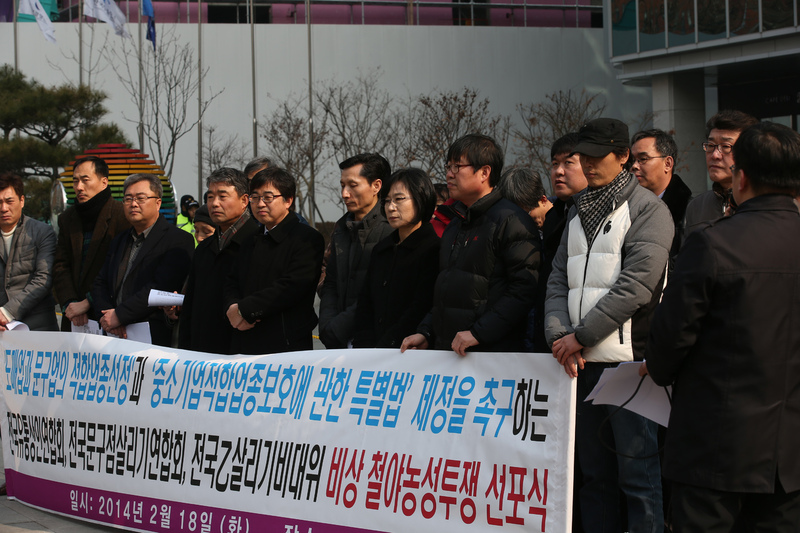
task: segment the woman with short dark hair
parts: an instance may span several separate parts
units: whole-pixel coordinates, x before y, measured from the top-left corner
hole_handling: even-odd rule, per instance
[[[424,171],[417,169],[402,169],[392,174],[384,190],[388,192],[382,200],[383,212],[394,231],[387,237],[378,243],[373,250],[366,280],[358,301],[356,313],[356,330],[353,343],[354,347],[370,347],[399,348],[404,338],[415,332],[417,326],[432,307],[434,284],[439,271],[439,238],[429,222],[436,204],[436,194],[430,179]]]

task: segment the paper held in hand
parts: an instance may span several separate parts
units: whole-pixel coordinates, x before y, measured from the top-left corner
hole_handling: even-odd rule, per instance
[[[148,306],[152,307],[173,306],[183,306],[184,295],[175,293],[152,289],[151,290],[148,299]]]

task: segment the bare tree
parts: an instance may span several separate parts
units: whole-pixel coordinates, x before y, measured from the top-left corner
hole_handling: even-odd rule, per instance
[[[196,109],[197,95],[208,68],[198,71],[193,44],[181,42],[169,26],[163,26],[164,30],[160,35],[157,52],[150,45],[142,47],[142,58],[139,57],[139,50],[134,40],[122,40],[120,47],[108,47],[104,49],[107,59],[143,118],[141,128],[149,149],[168,176],[172,175],[177,142],[196,127],[211,103],[222,91],[210,93],[210,97],[204,99],[198,116]],[[140,59],[144,75],[143,93],[140,101],[139,70]],[[134,118],[124,117],[130,121],[139,124],[139,116]]]
[[[335,160],[340,161],[359,153],[370,152],[380,153],[391,162],[395,161],[402,149],[399,140],[402,136],[398,129],[402,122],[394,102],[394,97],[378,85],[382,72],[378,69],[365,74],[359,74],[356,79],[342,83],[335,80],[330,80],[319,83],[315,91],[316,100],[325,116],[329,131],[327,143]]]
[[[406,159],[413,164],[420,165],[432,178],[445,179],[444,165],[448,147],[461,136],[472,133],[478,133],[492,136],[501,147],[505,147],[508,141],[510,128],[510,117],[503,115],[495,115],[490,110],[490,103],[487,98],[481,99],[477,90],[466,87],[459,91],[441,91],[412,98],[405,128],[411,133],[404,155]]]
[[[96,34],[97,22],[90,23],[86,22],[82,25],[89,30],[84,33],[84,42],[86,42],[85,33],[88,33],[88,45],[82,43],[84,48],[87,52],[84,56],[82,65],[79,54],[72,49],[59,48],[62,57],[75,63],[78,69],[79,73],[78,79],[80,79],[80,71],[83,71],[85,86],[92,87],[93,78],[103,72],[107,67],[102,61],[105,49],[108,45],[109,33],[107,30],[108,26],[104,23],[99,23],[105,26],[102,41]],[[66,72],[60,63],[53,62],[49,59],[45,59],[52,69],[60,71],[67,82],[71,82],[75,79],[74,72]],[[79,25],[73,25],[76,33],[80,36],[80,29]],[[96,40],[99,44],[96,46]]]
[[[217,132],[217,126],[204,126],[203,130],[205,141],[203,144],[203,168],[201,171],[202,176],[208,176],[215,170],[224,167],[229,167],[243,169],[250,157],[251,150],[250,141],[241,141],[238,134],[230,135],[223,135]]]
[[[517,142],[514,152],[518,163],[549,174],[550,160],[550,149],[554,141],[568,133],[577,131],[586,122],[602,115],[606,106],[600,95],[588,95],[584,89],[579,93],[569,90],[556,92],[545,96],[544,102],[516,105],[522,126],[513,130],[513,137]]]
[[[318,222],[324,222],[324,218],[317,206],[310,205],[307,200],[311,186],[311,165],[313,160],[316,175],[330,157],[327,147],[330,132],[327,123],[327,116],[316,107],[313,119],[314,129],[313,148],[309,128],[308,97],[291,94],[286,99],[278,101],[275,110],[264,116],[264,120],[259,125],[260,135],[266,142],[269,153],[276,165],[288,170],[298,180],[297,203],[298,209],[308,217],[313,208]],[[338,183],[315,179],[314,190],[322,190],[334,200],[338,200]]]

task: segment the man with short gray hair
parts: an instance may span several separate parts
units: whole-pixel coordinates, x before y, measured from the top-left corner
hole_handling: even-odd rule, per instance
[[[538,173],[529,168],[523,167],[512,167],[504,172],[498,185],[498,189],[503,197],[514,203],[527,212],[539,229],[539,238],[543,238],[542,229],[547,212],[552,208],[553,204],[546,194],[541,178]]]
[[[223,283],[233,268],[241,247],[260,227],[249,211],[249,184],[245,173],[233,168],[222,168],[213,172],[206,180],[208,189],[207,204],[210,217],[217,228],[216,233],[198,245],[193,258],[186,287],[186,295],[180,318],[179,348],[222,354],[229,354],[233,331],[227,318],[223,303]]]
[[[159,211],[162,201],[163,189],[159,178],[151,174],[133,174],[126,179],[123,186],[124,194],[123,203],[125,215],[132,228],[119,234],[112,242],[104,264],[92,288],[92,295],[95,307],[101,314],[100,325],[106,332],[126,338],[126,325],[147,321],[149,325],[152,343],[163,346],[171,346],[172,326],[159,308],[148,307],[148,298],[151,288],[170,292],[181,290],[187,275],[194,247],[192,236],[166,221]]]
[[[258,157],[248,162],[243,171],[245,176],[248,181],[252,180],[253,176],[260,171],[272,166],[272,161],[267,157]]]

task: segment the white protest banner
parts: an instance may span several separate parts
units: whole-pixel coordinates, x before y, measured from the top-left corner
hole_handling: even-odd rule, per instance
[[[221,356],[161,348],[126,340],[75,333],[2,333],[2,441],[9,497],[71,517],[147,532],[434,532],[495,531],[563,533],[570,530],[575,383],[549,355],[474,353],[462,358],[451,352],[379,350],[327,350],[256,356]]]

